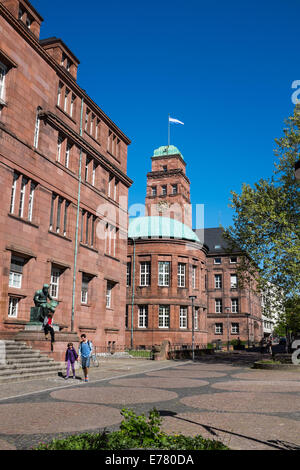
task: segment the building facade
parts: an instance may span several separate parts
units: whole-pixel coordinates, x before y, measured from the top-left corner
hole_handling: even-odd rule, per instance
[[[130,220],[128,237],[126,333],[127,343],[139,348],[148,348],[167,340],[174,345],[191,346],[193,336],[195,346],[200,348],[210,343],[220,342],[224,345],[236,339],[251,343],[259,341],[263,334],[260,297],[249,289],[240,289],[237,277],[237,268],[241,254],[240,250],[229,251],[229,245],[223,237],[223,228],[204,229],[192,231],[192,208],[190,198],[190,182],[186,175],[186,164],[180,151],[175,146],[164,146],[155,150],[152,159],[152,169],[147,175],[147,186],[145,204],[146,216]]]
[[[62,40],[54,37],[40,41],[40,27],[43,19],[27,0],[0,0],[0,171],[1,193],[0,218],[0,338],[12,338],[29,322],[34,292],[45,283],[50,284],[50,295],[59,302],[54,319],[62,331],[85,332],[99,347],[124,346],[124,314],[126,303],[127,224],[128,189],[132,182],[127,175],[127,150],[130,140],[98,106],[77,83],[77,72],[79,61]]]

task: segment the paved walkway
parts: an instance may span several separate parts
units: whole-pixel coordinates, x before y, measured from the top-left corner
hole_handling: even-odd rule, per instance
[[[119,359],[100,359],[100,368],[90,368],[90,383],[85,383],[78,379],[66,381],[61,377],[4,384],[0,384],[0,449],[29,449],[41,442],[49,441],[53,438],[86,431],[95,432],[105,429],[110,430],[117,429],[122,419],[119,411],[124,407],[133,408],[138,414],[147,413],[155,406],[163,418],[163,431],[191,435],[200,434],[205,437],[221,440],[232,449],[300,449],[300,377],[298,372],[255,370],[249,368],[250,358],[238,361],[236,355],[230,360],[224,356],[198,361],[155,361],[125,358]],[[83,375],[80,369],[78,377]]]

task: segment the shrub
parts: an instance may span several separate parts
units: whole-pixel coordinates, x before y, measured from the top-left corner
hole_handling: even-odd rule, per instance
[[[228,448],[218,441],[206,439],[199,435],[192,437],[181,435],[168,435],[160,430],[161,418],[158,412],[155,408],[149,412],[148,420],[144,414],[138,416],[131,410],[125,408],[120,412],[124,419],[120,426],[120,430],[109,433],[105,431],[101,433],[90,434],[86,433],[81,434],[62,439],[55,439],[48,443],[43,443],[38,445],[34,450],[121,450],[132,449],[197,450],[227,450]]]

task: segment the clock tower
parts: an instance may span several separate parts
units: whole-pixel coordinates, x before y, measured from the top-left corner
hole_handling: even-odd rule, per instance
[[[145,202],[147,216],[159,216],[168,217],[179,221],[192,229],[192,210],[190,200],[190,182],[186,175],[186,164],[180,152],[174,145],[162,146],[155,150],[152,159],[152,169],[147,175],[147,190]]]

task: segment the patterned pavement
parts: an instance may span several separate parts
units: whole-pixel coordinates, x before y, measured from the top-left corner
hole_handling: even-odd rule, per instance
[[[0,385],[0,450],[29,449],[41,442],[46,442],[52,439],[86,431],[117,430],[121,421],[120,409],[128,407],[139,413],[147,413],[154,407],[159,410],[163,419],[162,429],[167,432],[201,436],[221,440],[232,449],[251,450],[300,449],[300,377],[298,372],[290,371],[252,370],[249,365],[199,361],[154,361],[124,358],[100,361],[100,368],[90,368],[90,383],[85,383],[80,380],[65,380],[61,377],[19,382]],[[78,377],[83,374],[78,370]]]

